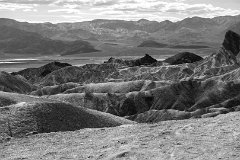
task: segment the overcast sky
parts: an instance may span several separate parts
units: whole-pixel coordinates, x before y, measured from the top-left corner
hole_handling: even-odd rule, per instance
[[[112,19],[135,20],[144,19],[160,21],[166,20],[177,21],[189,17],[197,16],[211,18],[217,16],[232,15],[236,15],[240,14],[240,0],[0,0],[0,18],[12,18],[20,21],[37,22],[50,22],[54,23],[63,22],[70,22],[83,21],[97,19]]]

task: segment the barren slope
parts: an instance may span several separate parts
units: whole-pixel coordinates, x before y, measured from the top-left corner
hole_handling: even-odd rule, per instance
[[[148,159],[165,160],[196,159],[200,160],[207,159],[216,160],[214,159],[235,160],[240,159],[240,112],[219,116],[214,118],[200,119],[193,119],[181,121],[168,121],[150,125],[145,124],[129,125],[120,126],[120,127],[96,129],[84,129],[72,132],[62,132],[45,134],[28,136],[29,137],[18,139],[12,139],[7,142],[0,143],[0,159],[4,160],[11,159],[96,159]]]

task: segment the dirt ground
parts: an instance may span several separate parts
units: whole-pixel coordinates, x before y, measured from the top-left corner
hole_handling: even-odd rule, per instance
[[[85,129],[69,132],[61,132],[35,135],[31,135],[25,138],[14,138],[8,141],[0,143],[0,160],[6,160],[13,159],[17,160],[28,159],[50,159],[76,159],[80,160],[91,159],[142,159],[171,160],[187,160],[191,159],[206,160],[218,159],[229,160],[240,160],[240,112],[235,112],[224,115],[220,115],[214,118],[198,119],[192,119],[180,121],[167,121],[154,124],[147,124],[125,125],[119,127],[94,129]]]

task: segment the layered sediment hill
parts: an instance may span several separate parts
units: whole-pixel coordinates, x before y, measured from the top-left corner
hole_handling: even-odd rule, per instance
[[[94,128],[113,127],[118,126],[124,124],[133,124],[134,122],[109,114],[92,110],[87,109],[82,107],[77,107],[70,104],[44,98],[40,98],[24,95],[14,94],[10,93],[6,94],[4,92],[0,92],[0,101],[5,100],[5,103],[0,103],[3,106],[0,106],[0,140],[9,137],[21,137],[30,134],[45,133],[63,131],[71,131],[78,130],[84,128]]]
[[[1,97],[1,106],[6,107],[10,105],[10,110],[16,108],[16,104],[21,103],[21,107],[27,110],[29,114],[35,113],[35,109],[43,106],[45,116],[45,108],[54,109],[52,113],[62,109],[61,107],[56,109],[57,105],[73,109],[63,111],[77,117],[73,111],[77,113],[82,112],[88,109],[94,110],[98,113],[123,117],[132,121],[149,123],[170,120],[176,120],[192,118],[202,118],[211,117],[232,112],[239,111],[240,99],[239,100],[240,81],[239,66],[240,36],[234,32],[228,31],[222,46],[218,52],[214,53],[203,59],[195,55],[187,53],[178,54],[162,62],[158,62],[148,54],[142,58],[130,60],[124,60],[111,58],[106,62],[102,64],[89,64],[79,67],[69,65],[64,63],[54,62],[38,68],[32,69],[27,69],[11,75],[3,72],[1,76],[15,79],[6,81],[2,78],[4,89],[3,91],[25,93],[35,95],[22,98],[13,99],[11,95],[7,94]],[[63,122],[66,130],[72,130],[66,126],[72,126],[67,123],[73,120],[71,117],[67,116],[62,119],[70,119]],[[85,128],[74,121],[75,125],[73,129]],[[13,81],[16,88],[6,83]],[[60,121],[58,116],[50,120],[58,119],[56,121]],[[37,103],[32,103],[34,98]],[[30,82],[36,86],[33,88]],[[45,123],[52,124],[50,121]],[[54,131],[62,130],[59,128]],[[43,96],[42,98],[34,96]],[[165,63],[170,60],[171,62]]]
[[[72,66],[71,65],[67,63],[63,63],[57,62],[56,61],[45,65],[38,68],[29,68],[22,70],[18,72],[14,72],[11,74],[16,75],[20,75],[26,78],[29,82],[34,83],[36,83],[40,81],[41,79],[49,74],[54,71],[68,66]]]
[[[18,76],[14,76],[6,72],[2,72],[4,71],[0,72],[0,91],[9,92],[24,93],[28,93],[32,91],[34,87],[29,83],[28,84],[27,80],[22,77]]]
[[[230,112],[239,110],[238,90],[240,90],[239,85],[239,67],[238,58],[240,37],[235,32],[227,32],[222,46],[218,52],[212,54],[204,59],[198,57],[198,61],[191,63],[188,61],[184,64],[173,65],[167,64],[160,66],[150,66],[157,62],[148,55],[138,60],[123,60],[111,58],[103,64],[95,65],[88,65],[81,67],[75,67],[75,72],[71,71],[73,67],[67,67],[53,72],[44,78],[52,83],[51,76],[58,75],[56,79],[59,84],[65,83],[69,81],[78,82],[79,86],[71,88],[62,92],[62,94],[51,96],[48,98],[58,99],[62,101],[71,103],[74,105],[78,105],[123,117],[140,122],[156,122],[165,120],[193,118],[210,117]],[[91,81],[82,78],[72,79],[91,72]],[[176,62],[180,59],[183,64],[182,56],[177,55],[173,58]],[[94,84],[81,84],[91,82],[105,82]],[[130,66],[136,62],[143,62],[139,65]],[[146,63],[140,60],[152,59]],[[180,54],[190,59],[188,54]],[[108,81],[127,81],[129,82],[110,82]],[[69,78],[63,77],[65,75],[69,76]]]

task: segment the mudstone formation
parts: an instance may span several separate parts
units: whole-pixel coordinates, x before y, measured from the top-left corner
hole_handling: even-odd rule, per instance
[[[30,68],[10,74],[5,72],[0,72],[0,128],[2,137],[13,136],[22,136],[27,134],[62,131],[70,131],[83,128],[110,127],[124,124],[145,123],[151,123],[169,120],[179,120],[193,118],[199,118],[214,117],[220,114],[225,114],[240,110],[240,67],[240,36],[232,31],[227,31],[222,47],[216,52],[204,58],[200,57],[191,53],[181,53],[169,58],[162,62],[159,62],[147,54],[143,58],[132,60],[127,60],[112,58],[102,64],[89,64],[79,67],[64,63],[57,62],[53,62],[39,68]]]

